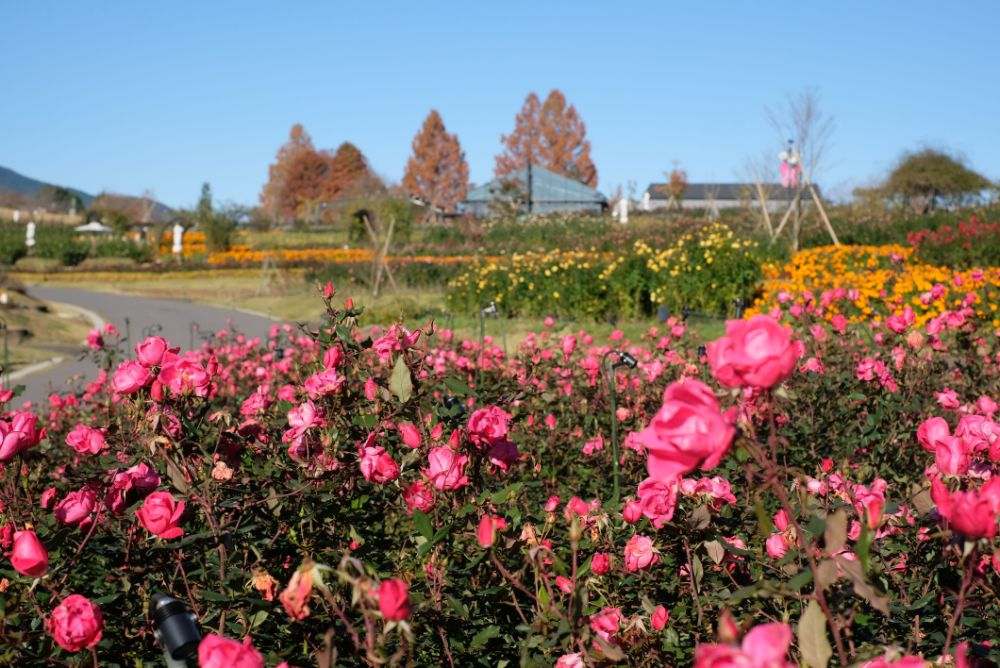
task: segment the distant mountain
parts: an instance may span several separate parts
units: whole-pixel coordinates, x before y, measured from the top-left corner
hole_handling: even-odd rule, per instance
[[[37,196],[48,183],[25,176],[8,168],[0,166],[0,192],[11,192],[30,197]],[[153,219],[158,220],[167,220],[172,217],[173,209],[157,201],[154,206]],[[77,195],[87,208],[94,202],[95,196],[73,188],[65,188],[71,192]],[[121,197],[128,200],[138,200],[142,198],[127,196],[115,195],[115,197]]]

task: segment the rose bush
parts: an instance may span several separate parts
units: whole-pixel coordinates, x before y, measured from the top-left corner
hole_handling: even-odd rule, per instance
[[[803,312],[790,331],[761,320],[732,324],[726,338],[699,355],[700,341],[673,320],[632,342],[616,331],[606,340],[550,327],[528,335],[510,356],[487,337],[484,347],[433,327],[359,330],[354,307],[335,308],[326,291],[327,318],[319,327],[276,327],[265,341],[222,330],[197,351],[181,351],[154,339],[126,346],[112,331],[101,335],[99,376],[75,391],[52,395],[44,406],[16,406],[11,396],[0,419],[3,568],[0,583],[0,660],[6,665],[157,665],[163,657],[150,628],[149,599],[156,592],[189,604],[206,636],[198,652],[201,665],[670,666],[903,665],[899,661],[996,661],[1000,622],[998,557],[1000,348],[996,332],[952,313],[895,328],[839,324]],[[637,359],[636,369],[618,368],[609,377],[620,423],[623,499],[611,503],[610,404],[600,360],[611,349],[627,351]]]

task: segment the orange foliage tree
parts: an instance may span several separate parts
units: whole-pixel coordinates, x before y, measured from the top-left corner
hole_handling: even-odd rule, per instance
[[[272,215],[287,219],[309,215],[318,202],[333,201],[384,190],[380,180],[370,169],[361,151],[351,143],[345,142],[334,152],[316,150],[309,135],[299,123],[292,127],[288,142],[279,149],[275,161],[269,168],[269,178],[261,193],[261,206]]]
[[[466,195],[468,180],[468,166],[456,135],[447,132],[440,114],[432,109],[412,143],[413,154],[408,160],[402,186],[406,192],[419,197],[430,204],[432,208],[441,208],[447,211],[453,211],[455,207]]]
[[[496,157],[495,173],[498,177],[526,166],[529,161],[551,171],[572,178],[592,187],[597,186],[597,171],[590,157],[590,143],[586,138],[586,127],[573,105],[567,106],[565,96],[558,90],[551,90],[543,105],[534,92],[529,94],[516,118],[514,131],[509,135],[501,135],[504,151]]]

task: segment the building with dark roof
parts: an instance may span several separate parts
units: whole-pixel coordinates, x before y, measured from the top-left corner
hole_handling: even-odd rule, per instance
[[[500,178],[471,190],[460,205],[460,211],[477,216],[487,216],[499,209],[507,208],[530,214],[541,214],[561,212],[603,213],[608,207],[607,198],[600,192],[577,181],[529,163],[526,168],[514,171]]]

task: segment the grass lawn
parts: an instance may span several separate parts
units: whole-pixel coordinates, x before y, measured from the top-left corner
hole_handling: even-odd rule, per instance
[[[47,305],[9,289],[9,305],[0,308],[0,320],[6,329],[7,356],[11,370],[60,355],[72,354],[81,347],[91,326],[90,321],[76,310],[53,304]],[[3,356],[3,339],[0,337],[0,356]],[[39,307],[48,308],[43,311]]]
[[[319,321],[322,305],[315,286],[306,283],[303,269],[286,269],[270,280],[262,280],[260,269],[221,269],[156,273],[144,272],[75,272],[71,274],[11,274],[26,284],[40,284],[116,293],[178,299],[255,311],[287,321]],[[458,337],[479,338],[479,320],[476,314],[448,313],[443,287],[391,289],[374,298],[363,285],[338,285],[337,299],[351,298],[367,310],[361,320],[363,325],[385,325],[401,319],[412,327],[434,320],[438,326],[452,328]],[[564,319],[556,321],[555,330],[568,334],[583,329],[600,340],[619,328],[633,341],[657,323],[654,319],[616,323]],[[512,349],[529,332],[542,330],[544,318],[520,317],[501,321],[488,319],[485,324],[486,333],[500,342],[505,338]],[[723,334],[724,325],[721,321],[691,318],[689,327],[707,341]]]

